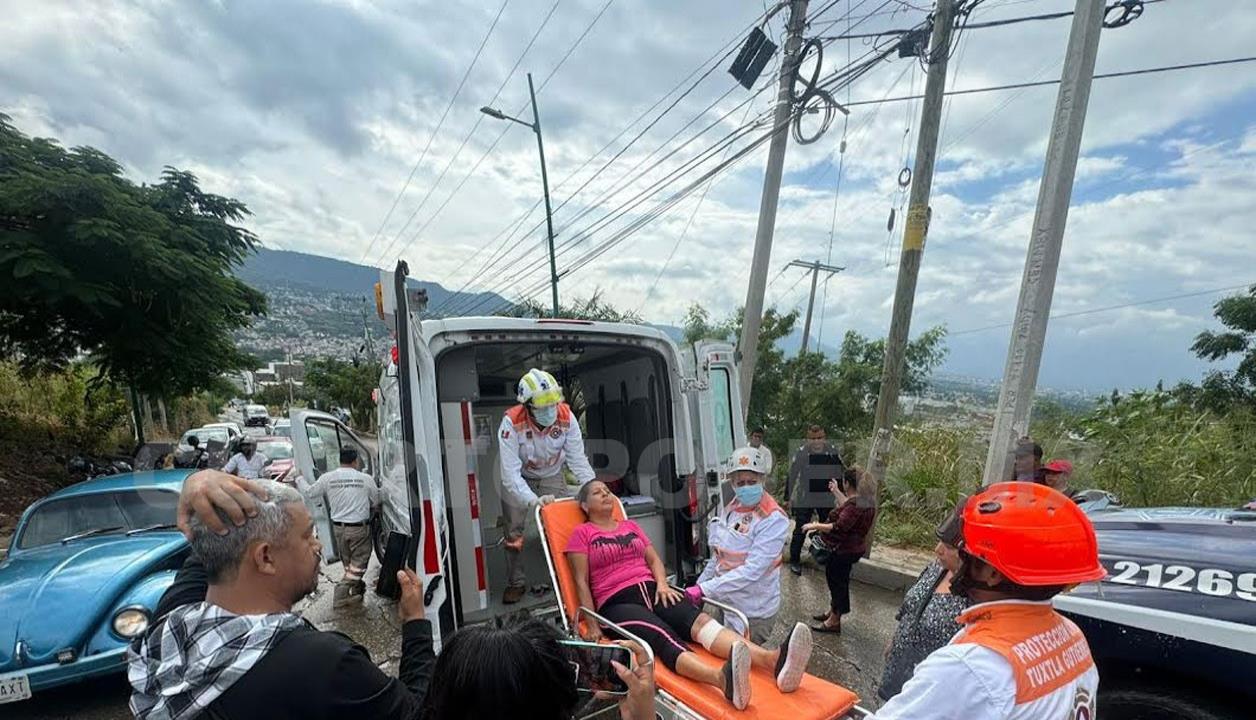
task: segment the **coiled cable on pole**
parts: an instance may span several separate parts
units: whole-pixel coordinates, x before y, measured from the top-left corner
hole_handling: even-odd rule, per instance
[[[828,91],[818,86],[823,64],[823,41],[819,38],[812,38],[807,40],[801,49],[793,68],[790,85],[790,96],[795,109],[792,125],[792,136],[798,144],[810,144],[816,142],[829,130],[838,111],[848,115],[847,110],[839,105]],[[823,113],[819,128],[809,136],[803,133],[802,120],[804,116]],[[804,81],[801,74],[804,61],[813,49],[815,58],[814,68],[809,79]],[[798,87],[801,81],[805,89],[799,94]]]

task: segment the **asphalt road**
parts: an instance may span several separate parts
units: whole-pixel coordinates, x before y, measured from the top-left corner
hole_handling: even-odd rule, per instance
[[[863,699],[864,707],[872,707],[883,664],[883,652],[893,631],[900,597],[895,593],[855,582],[852,586],[852,614],[844,620],[842,636],[816,634],[816,646],[809,672],[855,690]],[[399,625],[392,605],[371,595],[363,606],[335,612],[331,607],[331,588],[340,571],[339,566],[328,567],[319,591],[306,602],[301,612],[322,629],[338,629],[363,644],[386,672],[395,673],[399,656]],[[42,692],[25,702],[3,706],[0,716],[10,720],[123,720],[131,717],[127,707],[128,689],[124,676],[115,676]],[[810,616],[828,607],[828,594],[821,571],[808,568],[801,578],[784,572],[782,618],[809,621]],[[780,641],[786,625],[781,622],[770,645]]]

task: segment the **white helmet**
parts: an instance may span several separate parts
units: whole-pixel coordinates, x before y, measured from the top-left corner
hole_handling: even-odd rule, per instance
[[[562,388],[554,377],[549,372],[534,368],[525,373],[517,385],[517,401],[521,404],[530,404],[534,407],[544,407],[556,405],[563,400]]]
[[[729,473],[746,470],[765,475],[770,471],[766,455],[760,449],[751,447],[743,447],[734,451],[730,463]]]

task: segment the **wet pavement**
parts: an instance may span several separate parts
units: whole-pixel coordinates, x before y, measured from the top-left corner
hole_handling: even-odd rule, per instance
[[[883,665],[883,653],[893,631],[900,596],[893,592],[852,582],[852,613],[844,621],[842,635],[816,635],[816,649],[809,668],[811,673],[853,689],[861,696],[864,707],[875,707],[875,691]],[[327,567],[318,591],[298,608],[306,618],[322,629],[342,631],[366,647],[384,671],[395,675],[400,654],[399,624],[393,604],[369,592],[361,605],[337,610],[332,607],[332,588],[340,573],[340,565]],[[37,693],[31,700],[1,707],[0,716],[14,720],[123,720],[131,717],[127,707],[128,689],[124,677],[119,675]],[[782,591],[784,604],[771,646],[780,641],[787,626],[784,620],[810,622],[810,616],[828,607],[828,593],[821,570],[807,568],[801,578],[784,571]]]

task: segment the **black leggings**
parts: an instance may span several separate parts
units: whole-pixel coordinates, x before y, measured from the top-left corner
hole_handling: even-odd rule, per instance
[[[825,568],[826,579],[831,597],[831,611],[839,616],[849,613],[851,609],[849,588],[851,571],[854,564],[858,562],[863,554],[841,554],[833,553],[829,558]]]
[[[629,586],[619,591],[605,601],[598,609],[599,614],[645,641],[668,669],[674,671],[680,654],[691,650],[688,644],[692,627],[701,611],[685,598],[669,608],[655,604],[656,582],[650,581]]]

